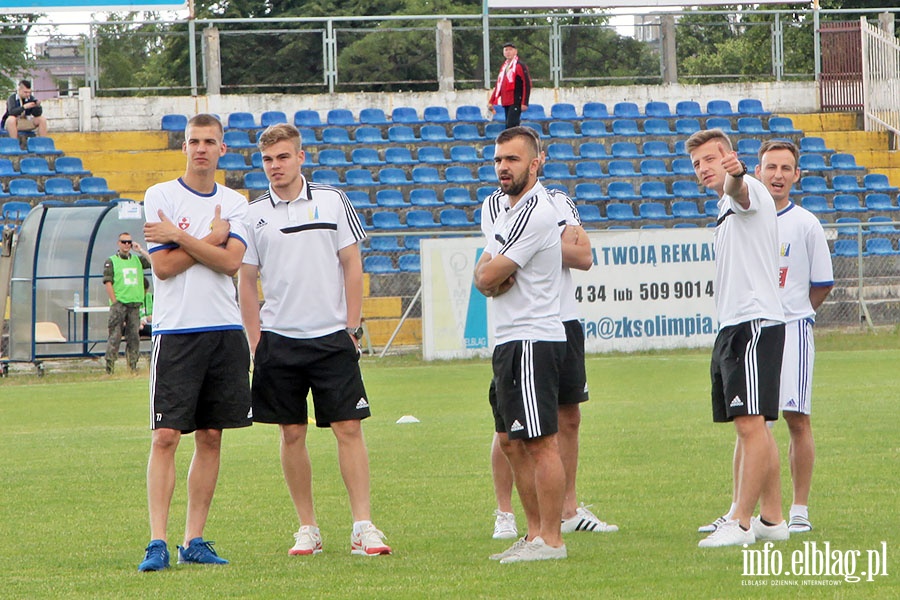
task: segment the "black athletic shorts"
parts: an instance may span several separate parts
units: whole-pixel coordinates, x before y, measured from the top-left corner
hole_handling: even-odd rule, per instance
[[[571,320],[563,323],[566,333],[566,355],[560,371],[558,401],[560,405],[577,404],[589,400],[585,366],[585,340],[583,327],[579,320]]]
[[[785,332],[784,323],[762,326],[762,320],[754,320],[721,329],[716,339],[711,360],[713,422],[731,422],[736,416],[763,415],[768,422],[778,419],[780,391],[780,379]]]
[[[558,411],[559,375],[566,350],[566,342],[526,341],[513,341],[495,347],[492,360],[494,377],[493,382],[494,394],[490,397],[495,423],[495,431],[507,433],[510,439],[530,439],[555,434],[558,430]]]
[[[153,336],[150,379],[151,429],[168,428],[188,433],[197,429],[221,429],[245,427],[252,424],[252,418],[249,383],[249,347],[243,330],[223,330],[180,334],[170,333]]]
[[[332,422],[367,418],[371,414],[359,366],[359,350],[346,331],[342,330],[313,340],[290,338],[271,332],[263,331],[256,350],[252,386],[254,421],[281,424],[308,424],[307,396],[312,389],[315,412],[315,419],[317,427],[329,427]]]

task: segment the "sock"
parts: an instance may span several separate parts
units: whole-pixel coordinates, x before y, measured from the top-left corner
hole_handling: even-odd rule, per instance
[[[800,516],[808,519],[808,505],[802,505],[792,504],[791,508],[789,513],[791,517]]]
[[[724,516],[726,520],[730,520],[732,519],[737,506],[736,503],[732,503],[729,510]]]
[[[749,528],[745,528],[744,526],[739,524],[739,528],[743,531],[749,531]]]
[[[759,519],[762,524],[767,527],[771,527],[775,525],[775,524],[768,521],[760,517],[760,519]]]
[[[353,534],[360,534],[363,529],[372,524],[370,520],[363,520],[354,522],[353,527]]]

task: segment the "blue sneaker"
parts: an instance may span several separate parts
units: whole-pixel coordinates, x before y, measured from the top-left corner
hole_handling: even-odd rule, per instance
[[[146,549],[145,558],[139,565],[138,570],[142,572],[153,571],[159,571],[170,567],[170,557],[165,541],[157,539],[150,542]]]
[[[222,565],[230,563],[229,561],[218,556],[212,547],[215,542],[209,541],[205,541],[202,537],[198,537],[191,540],[186,548],[178,545],[178,564],[218,564]]]

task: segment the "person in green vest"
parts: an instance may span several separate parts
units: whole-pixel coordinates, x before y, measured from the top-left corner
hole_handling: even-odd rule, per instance
[[[139,355],[139,344],[140,312],[144,299],[144,270],[151,268],[149,256],[133,239],[129,232],[123,232],[118,237],[118,252],[107,259],[104,265],[103,280],[110,302],[108,326],[109,335],[105,357],[107,373],[113,373],[123,334],[126,341],[126,359],[132,372],[136,372]]]
[[[150,337],[152,333],[153,295],[150,289],[150,282],[149,278],[145,276],[143,280],[144,290],[144,298],[139,312],[140,320],[139,337]]]

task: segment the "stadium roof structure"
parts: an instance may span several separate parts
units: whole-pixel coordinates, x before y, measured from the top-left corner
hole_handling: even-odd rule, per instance
[[[49,200],[34,207],[22,223],[13,252],[9,295],[10,299],[8,361],[39,363],[42,358],[96,356],[104,353],[108,334],[108,296],[102,281],[104,261],[115,252],[115,243],[119,234],[126,231],[131,233],[135,241],[144,244],[142,231],[143,219],[142,206],[130,201],[120,200],[111,202],[81,201],[72,204]]]

